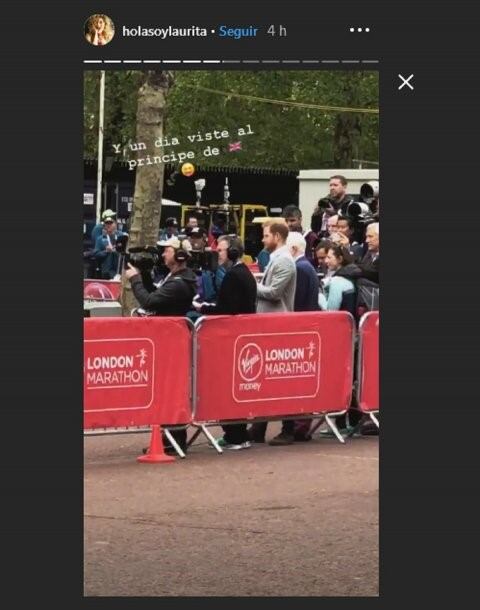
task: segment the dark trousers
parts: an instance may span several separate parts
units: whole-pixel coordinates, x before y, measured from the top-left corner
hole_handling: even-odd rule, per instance
[[[224,433],[224,439],[227,443],[232,444],[242,444],[248,440],[247,428],[247,424],[228,424],[222,426]]]
[[[355,393],[353,391],[349,410],[347,411],[348,415],[349,425],[354,427],[358,424],[362,417],[362,413],[357,409],[357,402]],[[336,418],[336,424],[339,429],[346,429],[346,414]],[[357,382],[357,370],[358,350],[358,346],[356,343],[354,354],[354,383]]]
[[[256,422],[251,425],[249,432],[249,436],[253,439],[260,440],[264,440],[267,428],[268,422]]]
[[[268,422],[256,422],[251,425],[250,431],[250,436],[254,439],[265,439],[266,429],[267,431]],[[295,420],[282,420],[282,433],[292,435],[294,434],[295,424]]]

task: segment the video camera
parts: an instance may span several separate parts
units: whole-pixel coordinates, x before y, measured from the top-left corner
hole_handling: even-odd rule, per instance
[[[187,263],[187,267],[191,268],[195,273],[199,273],[203,271],[210,271],[213,273],[215,273],[218,267],[218,254],[216,251],[208,250],[192,250],[190,253],[190,258]]]
[[[365,224],[374,221],[378,209],[379,183],[376,181],[361,184],[360,191],[359,201],[352,201],[347,208],[347,215],[356,222],[361,224]]]
[[[320,199],[317,204],[320,209],[324,209],[329,208],[332,204],[330,197],[327,196]]]
[[[127,269],[129,264],[130,264],[138,269],[142,272],[151,272],[160,260],[159,252],[157,247],[153,246],[141,247],[131,247],[128,251],[124,253],[124,268]]]
[[[115,243],[115,248],[118,253],[122,255],[126,254],[126,250],[128,241],[128,234],[124,234],[119,236],[118,236]]]
[[[379,204],[379,181],[371,181],[362,185],[360,191],[360,196],[363,202],[367,203],[370,207],[370,211],[376,216],[376,220],[378,220]]]
[[[201,228],[199,229],[194,229],[178,235],[178,238],[183,244],[184,240],[189,241],[190,245],[189,254],[190,255],[187,261],[187,267],[191,269],[198,274],[205,270],[215,272],[218,266],[218,254],[203,246],[199,249],[192,248],[189,238],[195,236],[198,238],[202,237],[204,240],[202,243],[206,244],[206,232]],[[195,235],[194,231],[198,232],[198,235]]]
[[[375,181],[361,184],[360,191],[360,195],[358,199],[349,203],[347,209],[347,216],[350,217],[354,225],[354,239],[360,243],[364,241],[366,228],[368,224],[377,220],[379,189],[379,183]]]

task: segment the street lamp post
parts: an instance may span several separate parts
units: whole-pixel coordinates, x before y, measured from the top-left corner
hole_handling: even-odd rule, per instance
[[[100,86],[99,117],[98,147],[97,162],[97,183],[96,206],[96,222],[99,223],[101,218],[102,196],[101,198],[102,180],[103,152],[104,115],[105,78],[105,71],[101,71]]]

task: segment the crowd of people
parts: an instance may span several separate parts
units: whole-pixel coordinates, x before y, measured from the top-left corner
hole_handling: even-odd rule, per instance
[[[256,261],[261,273],[255,275],[243,261],[244,245],[237,235],[222,234],[226,226],[218,226],[209,235],[193,216],[181,232],[176,219],[168,219],[159,236],[164,270],[154,283],[144,281],[144,272],[130,263],[125,272],[140,308],[136,311],[141,315],[188,316],[194,319],[202,315],[282,313],[306,311],[349,311],[357,320],[364,311],[378,308],[380,235],[378,217],[378,200],[375,214],[359,221],[348,216],[348,205],[352,200],[346,193],[346,180],[341,176],[333,176],[330,181],[330,196],[319,200],[309,229],[303,230],[301,210],[296,206],[290,205],[284,208],[282,217],[270,219],[263,226],[263,248]],[[114,243],[116,239],[124,239],[124,234],[118,230],[111,210],[106,210],[102,224],[94,227],[95,247],[93,256],[106,276],[113,277],[120,272]],[[232,449],[247,449],[253,442],[264,443],[268,423],[257,422],[248,429],[246,424],[231,424],[224,426],[224,436],[219,441],[222,446]],[[283,420],[281,433],[270,441],[270,445],[285,445],[310,440],[310,420]],[[353,403],[348,418],[337,422],[339,428],[348,431],[358,423],[360,416]],[[173,430],[175,439],[185,451],[187,446],[186,430]],[[213,245],[216,253],[214,266],[209,258]]]

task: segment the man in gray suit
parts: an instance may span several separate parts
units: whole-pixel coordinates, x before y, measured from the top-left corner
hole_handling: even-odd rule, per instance
[[[263,225],[263,243],[270,255],[269,263],[265,270],[261,283],[257,285],[257,313],[276,313],[294,311],[294,305],[296,282],[296,265],[286,243],[289,230],[287,225],[283,222],[269,221]]]
[[[263,244],[270,253],[270,260],[265,272],[261,283],[257,285],[257,313],[278,313],[294,311],[294,306],[296,283],[296,267],[295,262],[286,243],[289,231],[287,225],[282,222],[269,221],[263,225]],[[261,443],[265,442],[265,435],[267,427],[267,422],[255,422],[249,430],[249,437],[252,441]],[[281,444],[286,444],[281,433]]]

